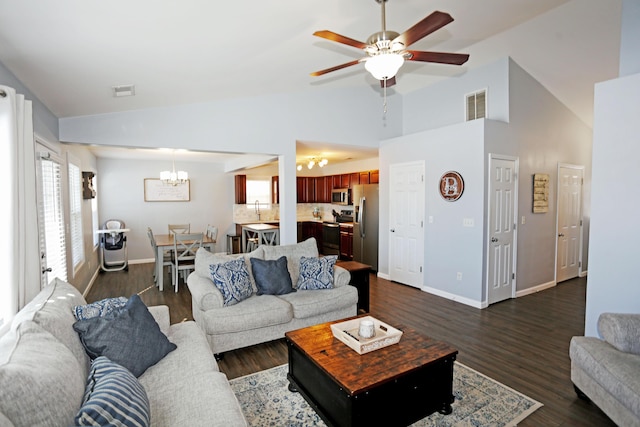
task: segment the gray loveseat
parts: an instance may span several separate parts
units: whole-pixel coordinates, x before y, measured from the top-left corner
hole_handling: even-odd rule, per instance
[[[13,320],[10,331],[0,338],[0,426],[72,426],[83,399],[90,363],[78,335],[72,327],[75,320],[72,310],[73,306],[86,304],[84,298],[72,285],[56,279],[41,291]],[[169,307],[160,306],[149,309],[163,332],[177,348],[137,378],[144,388],[149,400],[151,426],[218,426],[223,427],[247,425],[237,400],[224,374],[220,372],[203,334],[193,321],[169,325]]]
[[[261,245],[251,253],[238,255],[212,254],[202,248],[196,253],[195,270],[187,279],[188,286],[192,296],[192,307],[194,320],[204,331],[212,351],[216,354],[281,338],[289,331],[317,324],[357,315],[357,288],[349,285],[350,272],[338,266],[334,268],[333,289],[301,290],[283,295],[257,295],[254,279],[250,267],[250,259],[275,260],[286,255],[288,269],[294,288],[298,281],[301,257],[319,257],[314,237],[296,244],[277,246]],[[210,265],[223,263],[243,256],[247,264],[254,291],[251,296],[234,305],[224,306],[223,296],[214,283],[210,274]]]
[[[571,379],[580,398],[588,398],[594,403],[619,426],[640,426],[640,314],[624,314],[604,313],[599,316],[598,323],[599,334],[602,338],[578,336],[572,338],[570,345],[571,371]]]

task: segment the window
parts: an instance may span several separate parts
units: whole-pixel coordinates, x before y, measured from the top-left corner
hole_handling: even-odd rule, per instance
[[[482,90],[477,92],[470,94],[466,96],[466,120],[468,121],[486,117],[486,90]]]
[[[246,185],[246,199],[248,208],[255,208],[255,202],[258,201],[261,208],[269,208],[271,201],[271,178],[269,177],[261,178],[254,177],[250,178],[247,178]]]
[[[91,199],[92,224],[93,236],[93,244],[96,248],[99,244],[99,240],[100,236],[97,232],[100,228],[99,220],[98,215],[98,208],[97,196]],[[93,182],[94,189],[97,188],[96,183],[96,178],[94,175]]]
[[[70,229],[71,249],[73,271],[75,272],[84,261],[85,256],[84,251],[82,229],[82,179],[80,169],[69,156],[68,162],[69,186]]]
[[[50,280],[56,277],[66,281],[67,277],[66,258],[66,247],[64,213],[62,207],[61,170],[61,163],[55,156],[39,157],[38,179],[38,193],[39,237],[40,252],[42,256],[42,267],[52,270],[42,276],[42,287],[46,286]]]

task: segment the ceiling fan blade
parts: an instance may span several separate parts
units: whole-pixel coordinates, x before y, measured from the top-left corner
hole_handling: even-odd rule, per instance
[[[386,80],[386,87],[388,88],[395,85],[396,83],[396,78],[395,76]],[[384,80],[380,80],[380,87],[383,88],[385,87],[385,82]]]
[[[392,42],[392,44],[398,42],[402,43],[406,47],[419,40],[427,35],[432,33],[448,24],[454,20],[448,13],[437,11],[435,11],[397,37]]]
[[[414,51],[406,51],[412,55],[408,60],[414,61],[431,62],[437,63],[457,65],[461,65],[465,63],[469,58],[469,54],[463,54],[440,52]]]
[[[319,76],[338,70],[354,65],[355,65],[362,61],[361,59],[352,61],[339,65],[322,70],[310,73],[311,76]]]
[[[361,49],[363,49],[369,45],[359,41],[333,32],[328,30],[320,30],[322,31],[317,31],[312,34],[316,36],[344,44]]]

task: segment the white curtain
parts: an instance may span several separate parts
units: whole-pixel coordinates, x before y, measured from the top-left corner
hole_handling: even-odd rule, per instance
[[[0,199],[6,206],[2,209],[7,213],[2,220],[1,232],[5,235],[0,241],[1,248],[0,257],[4,282],[1,286],[8,286],[10,290],[4,309],[13,315],[40,291],[40,270],[37,225],[36,179],[35,166],[35,150],[31,101],[25,100],[23,95],[17,94],[13,88],[0,85],[0,168],[3,178],[0,187]]]

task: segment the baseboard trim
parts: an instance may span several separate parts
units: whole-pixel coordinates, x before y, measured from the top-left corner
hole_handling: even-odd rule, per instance
[[[474,300],[467,298],[454,294],[437,289],[426,286],[423,286],[421,289],[426,292],[431,294],[445,298],[451,300],[462,303],[469,306],[480,309],[486,308],[488,305],[484,302]]]
[[[551,281],[546,283],[545,283],[532,287],[522,290],[516,292],[516,298],[524,296],[542,291],[553,287],[557,285],[555,281]]]
[[[582,271],[579,273],[579,277],[581,277],[579,278],[586,277],[588,273],[588,270],[584,270],[586,271]]]
[[[391,281],[389,274],[381,273],[382,272],[377,272],[377,277],[379,277],[383,279]]]

